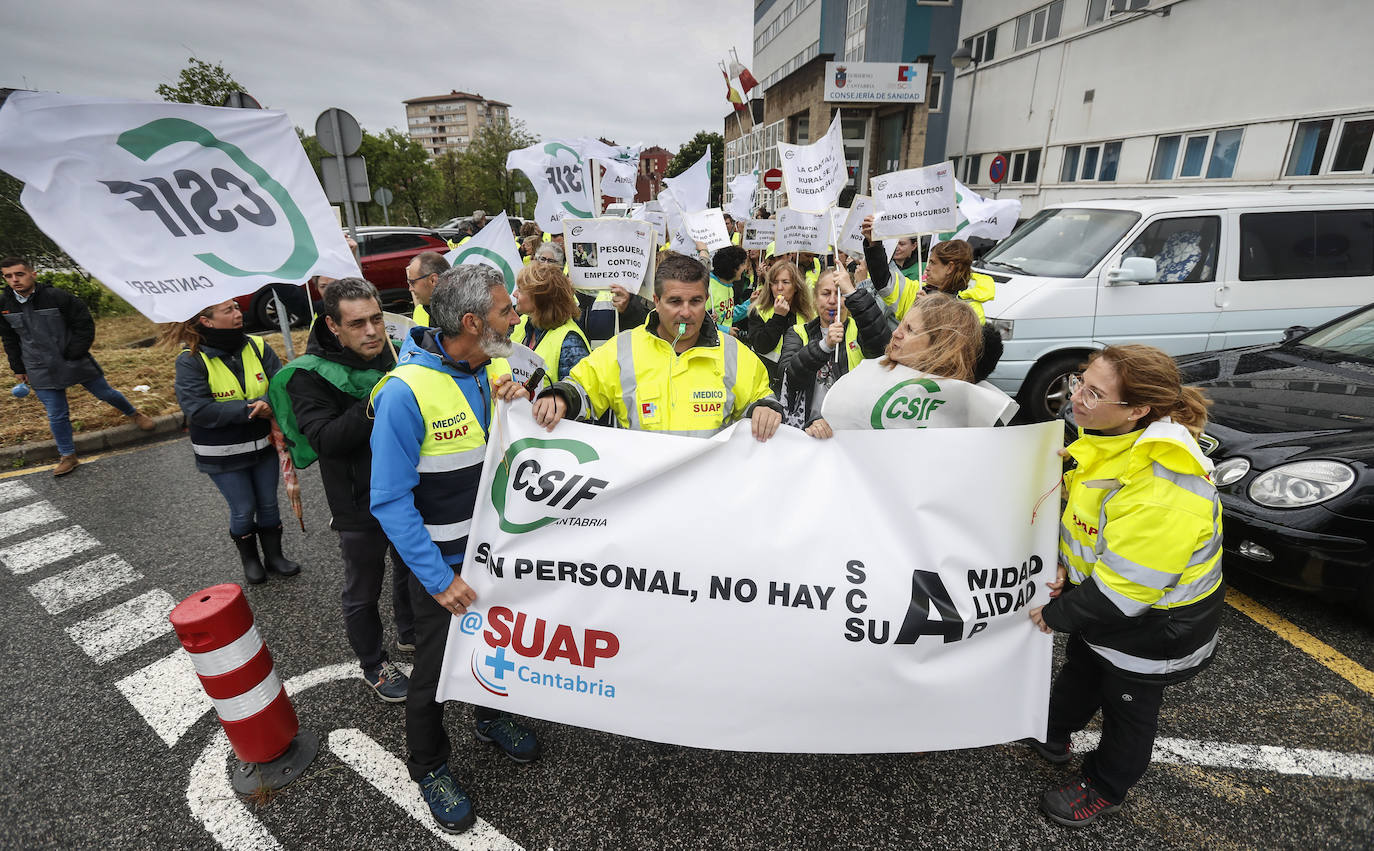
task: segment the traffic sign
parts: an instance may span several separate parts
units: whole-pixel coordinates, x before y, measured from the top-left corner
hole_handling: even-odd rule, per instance
[[[989,170],[989,177],[991,182],[996,183],[1000,183],[1006,178],[1007,172],[1007,158],[1003,155],[999,154],[993,158]]]
[[[321,163],[322,179],[327,199],[332,203],[365,201],[370,195],[365,159],[360,156],[352,156],[345,158],[324,158]],[[345,163],[347,178],[347,188],[341,179],[339,162]]]
[[[781,188],[782,184],[782,172],[780,168],[773,168],[766,171],[763,176],[763,184],[766,189],[775,191]]]
[[[261,105],[254,97],[247,93],[242,91],[232,91],[227,94],[222,104],[223,107],[238,108],[262,109]]]
[[[336,108],[330,108],[320,114],[316,121],[315,130],[317,140],[325,151],[334,156],[350,156],[356,153],[362,141],[362,131],[356,119],[347,112]]]
[[[394,199],[393,193],[387,187],[379,187],[374,193],[373,198],[376,203],[384,208],[389,207]]]

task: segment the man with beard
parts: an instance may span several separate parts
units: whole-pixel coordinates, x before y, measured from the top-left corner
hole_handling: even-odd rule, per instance
[[[471,800],[456,783],[448,766],[450,746],[443,720],[443,705],[435,699],[451,616],[463,615],[477,596],[460,574],[496,400],[525,396],[524,386],[512,381],[506,357],[511,351],[510,333],[518,320],[501,273],[486,266],[464,265],[443,272],[430,300],[430,328],[412,328],[395,366],[371,394],[376,417],[372,432],[371,511],[413,574],[410,586],[415,623],[416,649],[406,708],[407,767],[440,828],[453,834],[470,828],[476,818]],[[507,714],[474,706],[476,738],[496,745],[515,762],[531,762],[541,753],[536,737]]]

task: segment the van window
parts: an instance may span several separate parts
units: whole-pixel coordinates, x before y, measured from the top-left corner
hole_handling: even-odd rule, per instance
[[[1016,230],[990,252],[980,266],[1030,275],[1049,277],[1083,278],[1116,245],[1141,216],[1134,211],[1078,208],[1044,209]]]
[[[1219,228],[1219,218],[1214,216],[1161,219],[1149,225],[1124,253],[1122,258],[1147,257],[1155,260],[1158,272],[1156,280],[1148,283],[1183,283],[1215,281]]]
[[[1291,211],[1268,213],[1248,213],[1240,216],[1240,280],[1276,280],[1374,275],[1374,210],[1331,210],[1327,211]]]

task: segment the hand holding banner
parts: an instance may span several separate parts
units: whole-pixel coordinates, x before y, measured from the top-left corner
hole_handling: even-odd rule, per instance
[[[952,230],[957,222],[953,169],[950,163],[946,162],[922,168],[910,169],[873,177],[871,182],[876,211],[872,234],[872,240],[886,239]]]
[[[826,254],[829,246],[829,216],[826,212],[812,213],[785,208],[778,211],[775,245],[775,253],[805,252],[817,254]]]
[[[849,181],[842,136],[840,114],[838,110],[828,131],[822,139],[811,145],[796,145],[783,142],[777,142],[789,208],[797,211],[823,213],[836,203],[841,192]]]
[[[590,290],[603,290],[617,284],[632,293],[638,292],[649,273],[652,264],[655,236],[651,225],[645,222],[615,217],[564,221],[564,242],[570,257],[569,276],[575,288]]]

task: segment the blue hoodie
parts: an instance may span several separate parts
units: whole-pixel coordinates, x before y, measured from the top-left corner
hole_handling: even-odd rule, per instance
[[[464,558],[461,553],[445,557],[431,539],[415,506],[413,491],[419,482],[417,469],[421,444],[425,437],[425,424],[412,389],[402,380],[389,380],[374,399],[375,417],[370,442],[372,452],[371,511],[403,560],[424,588],[433,595],[448,589]],[[437,329],[413,328],[398,355],[398,364],[418,364],[452,376],[486,432],[489,425],[491,391],[485,370],[486,361],[473,367],[452,360],[444,353]]]

